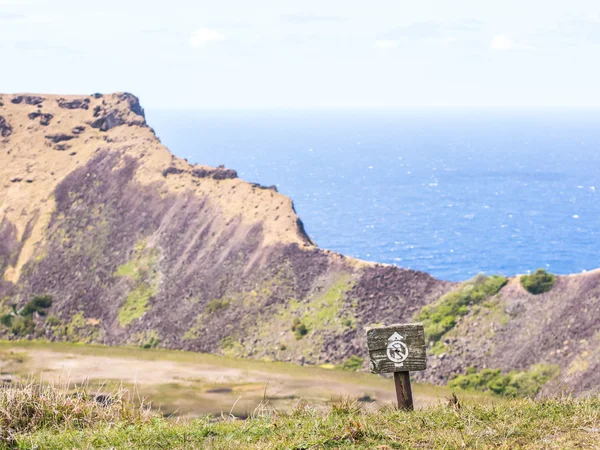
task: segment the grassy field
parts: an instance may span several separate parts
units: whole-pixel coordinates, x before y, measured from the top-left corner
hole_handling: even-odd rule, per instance
[[[482,395],[459,393],[459,404],[449,400],[451,392],[445,388],[415,384],[414,389],[417,408],[412,414],[393,409],[393,382],[389,379],[363,373],[223,357],[186,352],[35,342],[0,342],[0,449],[293,449],[376,448],[381,449],[478,448],[531,449],[600,448],[600,397],[510,400]]]
[[[0,389],[0,449],[297,449],[369,448],[386,449],[524,448],[537,449],[600,448],[600,398],[568,398],[537,401],[528,399],[482,403],[471,400],[436,405],[419,409],[413,412],[400,412],[388,406],[365,412],[358,401],[346,400],[333,401],[326,410],[314,408],[301,401],[289,412],[276,411],[268,402],[262,403],[246,421],[228,417],[173,421],[158,416],[150,410],[131,404],[119,393],[114,393],[109,400],[99,400],[80,391],[75,395],[48,386],[30,385]]]
[[[290,411],[301,401],[324,411],[332,398],[339,397],[362,400],[363,409],[372,410],[393,402],[396,397],[391,379],[365,373],[290,364],[240,359],[188,352],[27,341],[19,342],[0,342],[0,378],[12,384],[30,379],[63,385],[68,383],[71,389],[83,386],[94,392],[112,391],[120,387],[127,388],[134,400],[145,399],[165,416],[198,417],[208,414],[219,416],[232,414],[237,417],[248,417],[266,397],[277,410]],[[439,403],[451,394],[447,388],[428,385],[415,384],[413,388],[417,408]],[[491,401],[489,397],[479,394],[469,394],[480,401]]]

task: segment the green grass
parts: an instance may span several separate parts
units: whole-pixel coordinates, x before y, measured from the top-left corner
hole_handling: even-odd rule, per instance
[[[540,449],[597,448],[600,436],[600,397],[547,399],[538,401],[530,399],[503,401],[491,404],[444,402],[432,407],[404,413],[386,406],[374,412],[366,412],[358,401],[336,400],[325,410],[316,410],[300,400],[293,411],[284,413],[274,410],[267,401],[258,407],[248,420],[237,420],[233,417],[203,418],[192,421],[173,421],[153,415],[143,408],[136,407],[126,401],[126,395],[115,396],[115,402],[105,406],[84,392],[76,396],[63,394],[51,388],[24,387],[0,391],[0,426],[2,437],[0,448],[5,449],[147,449],[316,449],[352,448],[361,449],[446,449],[465,448]]]
[[[347,293],[351,290],[355,283],[349,275],[344,275],[337,280],[323,293],[311,300],[308,306],[309,310],[304,313],[301,322],[304,323],[309,330],[327,330],[333,327],[339,329],[350,326],[352,322],[350,317],[343,317],[342,310]],[[348,321],[351,322],[347,325]]]
[[[101,333],[100,320],[92,321],[91,322],[85,318],[83,312],[78,312],[72,316],[71,321],[65,324],[59,321],[54,325],[50,326],[55,337],[72,342],[92,343],[98,339]]]
[[[344,370],[355,371],[359,371],[362,367],[364,359],[356,355],[352,355],[342,363],[339,367],[340,368]]]
[[[550,291],[555,283],[556,277],[552,274],[543,269],[537,269],[533,274],[529,275],[525,275],[520,278],[520,281],[523,287],[530,293],[534,295],[538,295]]]
[[[128,295],[126,300],[119,309],[118,313],[119,323],[123,326],[127,326],[135,320],[143,316],[144,313],[150,309],[149,301],[152,296],[155,295],[155,289],[147,284],[141,284]]]
[[[447,385],[451,388],[457,388],[465,390],[475,390],[483,392],[490,392],[497,395],[511,397],[519,397],[532,396],[538,394],[546,383],[556,377],[560,371],[559,366],[535,365],[525,372],[511,371],[505,374],[499,369],[485,369],[479,372],[473,368],[467,369],[466,375],[460,375],[451,380]]]
[[[159,256],[159,251],[154,248],[148,248],[145,240],[139,240],[134,247],[132,259],[128,262],[118,267],[114,275],[120,277],[127,279],[134,286],[124,302],[120,307],[118,313],[119,323],[124,327],[128,325],[138,318],[142,317],[144,313],[150,309],[149,301],[151,297],[155,295],[158,287],[157,271],[156,267]]]
[[[230,304],[230,300],[220,299],[213,299],[206,305],[205,309],[205,313],[210,315],[216,313],[220,311],[228,308]]]
[[[0,341],[0,352],[16,352],[20,355],[26,355],[26,352],[40,350],[58,353],[111,358],[125,358],[135,360],[142,360],[211,366],[219,368],[241,369],[245,372],[265,372],[277,377],[282,376],[296,378],[302,378],[309,377],[332,383],[359,383],[376,388],[389,387],[390,380],[365,372],[357,372],[330,370],[312,366],[302,366],[291,363],[279,361],[266,361],[203,353],[164,349],[160,348],[144,349],[137,347],[114,347],[96,344],[90,344],[63,342],[51,342],[30,340],[14,341]],[[444,387],[414,383],[413,390],[417,391],[415,395],[419,395],[437,398],[441,395],[446,395],[450,392]],[[488,397],[478,394],[476,398],[483,400]],[[27,377],[29,369],[21,374]]]
[[[481,304],[486,300],[499,292],[501,288],[507,284],[508,280],[504,277],[496,275],[492,276],[479,275],[472,279],[462,284],[459,288],[444,295],[434,304],[426,306],[415,316],[415,320],[423,323],[426,336],[429,342],[437,342],[449,331],[454,328],[459,318],[468,314],[471,308],[476,305]]]

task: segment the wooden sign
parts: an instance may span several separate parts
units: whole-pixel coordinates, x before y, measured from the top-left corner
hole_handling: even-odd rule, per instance
[[[426,347],[423,324],[419,323],[412,324],[399,324],[386,327],[367,329],[367,344],[369,352],[371,373],[386,373],[410,371],[421,371],[426,369]]]
[[[423,324],[419,323],[411,324],[398,324],[385,327],[367,328],[367,344],[369,353],[371,373],[394,373],[395,384],[399,408],[413,410],[413,404],[409,373],[411,371],[421,371],[426,369],[426,347]]]

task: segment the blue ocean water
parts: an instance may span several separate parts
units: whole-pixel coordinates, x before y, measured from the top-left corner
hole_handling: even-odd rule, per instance
[[[575,273],[600,267],[600,112],[439,112],[341,111],[201,113],[148,111],[148,119],[161,139],[175,154],[192,162],[235,168],[243,179],[278,186],[279,191],[292,198],[310,236],[322,247],[360,258],[426,271],[438,278],[463,281],[480,272],[513,275],[543,267],[560,274]]]

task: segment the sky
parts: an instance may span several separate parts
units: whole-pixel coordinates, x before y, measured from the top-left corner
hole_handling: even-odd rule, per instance
[[[600,108],[600,2],[596,0],[315,0],[168,0],[0,0],[0,93],[30,92],[59,94],[127,91],[138,95],[146,109],[175,110],[357,108]]]

